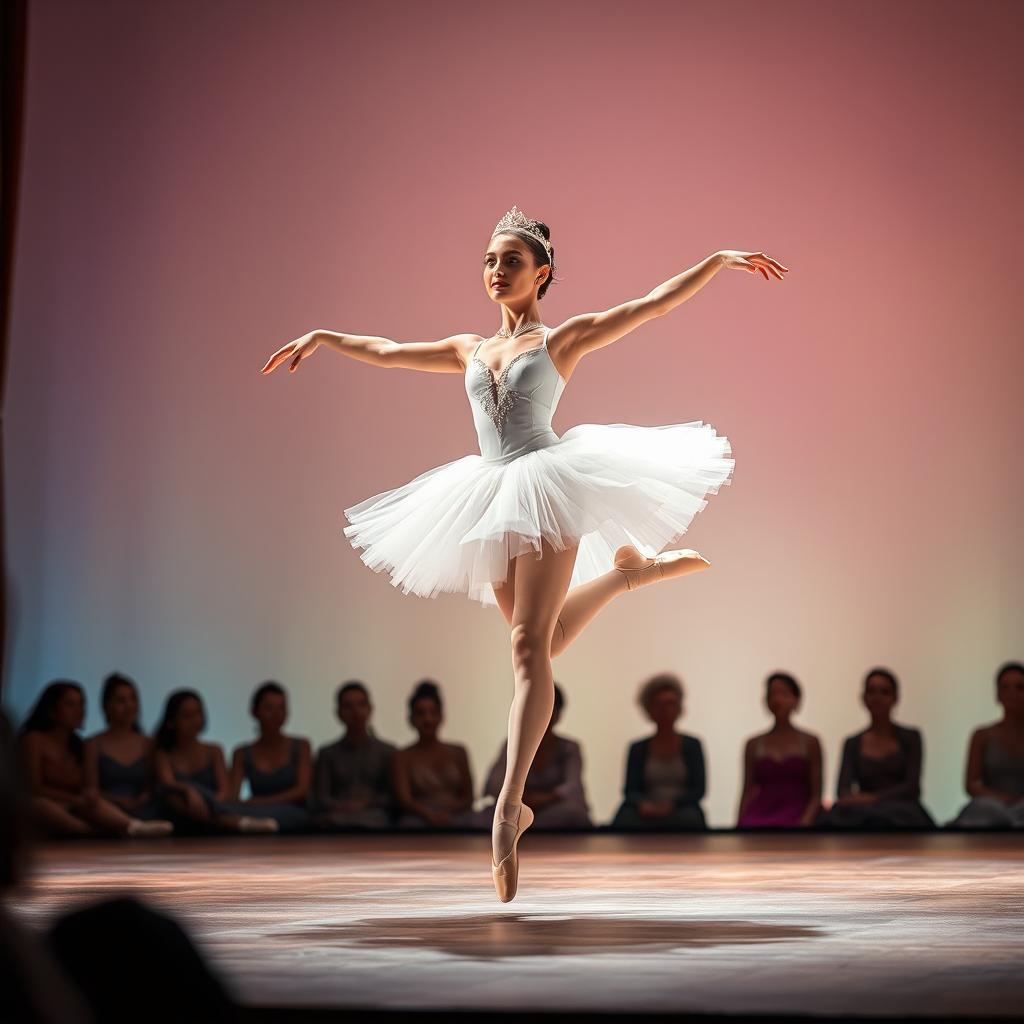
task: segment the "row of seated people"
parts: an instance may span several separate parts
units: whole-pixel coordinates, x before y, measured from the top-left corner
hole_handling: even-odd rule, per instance
[[[287,693],[277,682],[263,683],[252,696],[250,710],[259,727],[259,738],[235,749],[229,766],[219,745],[199,739],[207,723],[202,698],[194,689],[172,692],[152,740],[138,729],[139,695],[133,680],[115,673],[103,684],[102,705],[108,728],[84,741],[80,735],[85,710],[84,690],[72,680],[58,680],[48,685],[20,729],[20,744],[36,822],[50,835],[96,834],[165,835],[176,830],[294,831],[315,828],[490,828],[494,804],[474,811],[473,782],[466,747],[439,739],[444,709],[438,684],[423,680],[408,699],[409,720],[419,739],[402,750],[376,736],[370,724],[373,709],[366,685],[354,680],[341,685],[336,695],[336,713],[346,729],[342,737],[313,753],[308,739],[286,735]],[[877,667],[866,674],[861,695],[871,724],[844,741],[835,802],[822,806],[822,747],[818,737],[792,724],[801,700],[801,687],[789,673],[774,673],[766,680],[765,703],[775,722],[771,729],[747,740],[737,827],[936,828],[919,796],[923,749],[920,731],[892,721],[900,690],[894,674]],[[622,800],[610,824],[617,829],[705,829],[701,804],[707,785],[701,740],[675,728],[683,712],[684,689],[677,675],[662,673],[644,682],[637,699],[656,731],[629,745]],[[1024,827],[1024,665],[1011,661],[996,672],[996,697],[1004,710],[1001,721],[975,729],[968,748],[965,787],[971,798],[949,827]],[[561,829],[593,827],[584,788],[581,745],[555,732],[566,701],[556,683],[553,714],[529,774],[523,800],[536,812],[535,828]],[[497,798],[505,775],[506,748],[504,743],[483,785],[483,795]]]

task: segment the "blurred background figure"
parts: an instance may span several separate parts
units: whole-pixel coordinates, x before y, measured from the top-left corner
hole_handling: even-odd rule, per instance
[[[38,1024],[98,1024],[85,999],[35,930],[26,928],[8,908],[8,901],[17,894],[30,869],[33,836],[29,799],[18,758],[14,732],[7,714],[0,709],[0,1020]]]
[[[527,776],[522,801],[535,812],[534,829],[584,829],[593,827],[583,784],[583,762],[581,748],[577,741],[558,734],[554,730],[561,718],[565,704],[563,689],[555,682],[553,712]],[[507,737],[486,779],[484,794],[497,799],[505,777],[507,758]],[[491,827],[495,804],[479,812],[477,820],[481,827]]]
[[[923,741],[919,730],[892,722],[892,711],[898,700],[898,681],[888,669],[874,668],[864,678],[862,700],[872,719],[868,728],[845,739],[837,787],[837,800],[828,811],[819,816],[816,823],[824,827],[858,829],[935,828],[935,823],[920,801],[920,780],[923,756]]]
[[[370,725],[373,708],[367,687],[359,681],[349,681],[339,687],[335,699],[337,716],[346,729],[339,739],[318,749],[316,760],[314,790],[317,825],[330,828],[387,828],[392,826],[394,799],[391,783],[392,761],[396,749],[394,745],[376,737]]]
[[[223,751],[219,744],[203,742],[199,738],[206,725],[205,709],[200,694],[192,689],[178,689],[168,696],[155,739],[155,768],[162,800],[173,812],[177,824],[244,832],[273,832],[279,829],[273,818],[248,816],[244,805],[231,802],[231,784],[226,769]]]
[[[401,828],[444,827],[474,827],[477,820],[472,808],[474,790],[467,749],[462,745],[440,741],[438,731],[444,720],[442,700],[439,686],[431,680],[423,680],[415,688],[408,702],[408,721],[419,737],[417,741],[395,753],[392,764],[392,783],[399,810],[397,825]]]
[[[168,833],[174,830],[172,823],[166,820],[156,797],[156,788],[153,741],[141,731],[139,724],[140,703],[137,687],[131,679],[119,673],[112,673],[105,680],[101,696],[101,705],[108,727],[86,740],[84,745],[86,782],[88,787],[97,790],[101,796],[131,816],[144,820],[165,821],[164,827]]]
[[[673,673],[661,673],[648,680],[639,691],[638,704],[657,729],[654,735],[633,742],[628,749],[623,801],[612,820],[613,827],[628,829],[677,829],[700,830],[707,828],[700,802],[706,792],[706,772],[702,744],[696,737],[676,731],[675,723],[683,715],[684,695],[682,680]]]
[[[312,758],[310,741],[306,738],[287,736],[282,731],[288,716],[287,693],[281,685],[269,680],[258,687],[250,699],[250,713],[258,724],[259,734],[255,741],[237,747],[233,752],[231,770],[231,796],[237,807],[244,808],[248,814],[275,819],[280,831],[295,831],[307,827],[311,820],[308,808],[312,778]],[[240,797],[242,783],[248,783],[250,796],[242,801]]]
[[[778,671],[766,679],[765,705],[776,721],[771,729],[747,740],[744,750],[744,774],[737,826],[743,828],[772,827],[806,827],[813,823],[821,811],[822,777],[822,750],[818,737],[795,727],[791,720],[801,703],[801,689],[795,677]]]
[[[70,680],[55,680],[45,688],[21,728],[21,747],[24,775],[30,795],[30,804],[35,822],[46,835],[67,836],[105,834],[142,837],[167,835],[172,829],[168,821],[144,821],[120,808],[87,784],[83,741],[79,733],[85,717],[85,694],[80,684]]]
[[[955,828],[1024,828],[1024,664],[1009,661],[999,668],[996,675],[996,699],[1003,709],[1003,716],[999,721],[976,729],[970,738],[965,768],[965,789],[971,800],[948,825]]]

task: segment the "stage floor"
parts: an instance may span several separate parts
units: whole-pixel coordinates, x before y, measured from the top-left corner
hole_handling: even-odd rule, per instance
[[[13,907],[28,924],[44,926],[54,914],[87,900],[126,891],[147,898],[182,922],[243,1004],[258,1006],[697,1013],[814,1015],[1018,1017],[1024,1007],[1024,837],[998,833],[834,836],[830,834],[582,835],[527,833],[520,845],[520,892],[509,905],[497,902],[490,879],[488,835],[357,835],[106,841],[46,844],[38,850],[34,878]]]

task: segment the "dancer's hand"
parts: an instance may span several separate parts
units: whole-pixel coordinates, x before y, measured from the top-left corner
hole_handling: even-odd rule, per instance
[[[745,270],[752,273],[763,273],[766,279],[770,280],[769,271],[781,280],[788,269],[772,258],[761,252],[748,252],[732,250],[722,250],[717,253],[722,259],[722,264],[725,268]]]
[[[318,331],[312,331],[287,344],[275,352],[263,367],[261,373],[269,373],[286,359],[293,356],[292,362],[289,368],[289,372],[293,372],[302,360],[313,354],[319,346],[323,343]]]

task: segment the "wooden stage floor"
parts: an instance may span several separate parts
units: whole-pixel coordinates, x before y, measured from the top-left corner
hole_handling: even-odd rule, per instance
[[[483,834],[275,836],[51,843],[38,849],[34,876],[12,908],[28,924],[43,927],[55,913],[98,897],[130,891],[172,914],[184,925],[244,1005],[378,1009],[597,1012],[811,1016],[1018,1018],[1024,1008],[1024,837],[1003,833],[883,835],[709,833],[705,835],[528,834],[521,840],[520,894],[508,905],[496,901],[489,875],[489,836]]]

